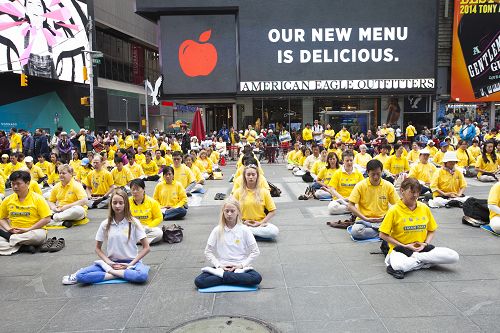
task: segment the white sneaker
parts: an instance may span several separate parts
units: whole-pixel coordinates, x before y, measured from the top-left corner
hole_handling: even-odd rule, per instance
[[[74,274],[64,276],[62,280],[62,284],[65,285],[72,285],[77,284],[76,273],[72,273]]]

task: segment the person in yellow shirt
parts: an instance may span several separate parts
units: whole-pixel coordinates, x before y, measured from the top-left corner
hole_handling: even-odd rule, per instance
[[[167,148],[166,152],[162,155],[165,160],[165,165],[169,166],[170,164],[170,167],[173,163],[172,155],[172,151],[170,147],[167,147]]]
[[[493,127],[490,131],[490,132],[484,135],[484,141],[495,140],[495,139],[498,140],[498,132],[497,128]]]
[[[456,156],[458,159],[457,167],[464,168],[473,165],[475,165],[476,161],[474,157],[470,154],[468,153],[467,148],[468,146],[466,141],[465,140],[461,140],[460,139],[458,148],[456,151]]]
[[[199,192],[203,191],[203,185],[205,181],[199,168],[194,164],[192,155],[188,154],[184,155],[184,163],[192,172],[194,176],[196,184],[191,193]]]
[[[497,181],[500,174],[500,159],[498,155],[494,151],[494,146],[495,142],[492,140],[484,143],[483,148],[482,154],[478,158],[475,167],[478,173],[476,178],[480,181],[485,182],[490,182]]]
[[[419,160],[419,152],[420,148],[418,144],[414,142],[412,145],[412,150],[409,152],[407,157],[410,164],[413,163],[417,163]]]
[[[147,149],[147,141],[146,137],[142,134],[135,134],[136,138],[134,141],[134,146],[135,146],[137,150],[139,147],[142,148],[142,151],[146,151]]]
[[[433,140],[428,140],[426,148],[429,152],[430,153],[430,157],[433,158],[438,151],[438,150],[435,146],[435,144]]]
[[[0,255],[10,255],[16,252],[21,251],[35,253],[36,247],[41,245],[46,241],[47,232],[42,228],[49,223],[51,214],[50,209],[44,198],[40,195],[29,190],[29,185],[31,177],[28,171],[13,171],[9,178],[14,193],[5,198],[0,205]]]
[[[368,178],[365,179],[356,184],[349,197],[349,202],[348,207],[352,214],[357,217],[356,223],[352,226],[351,233],[352,237],[359,240],[374,238],[378,236],[378,228],[389,208],[389,204],[394,205],[399,198],[392,184],[382,178],[383,166],[382,162],[376,159],[372,159],[367,165]]]
[[[327,163],[327,159],[329,154],[326,149],[324,149],[320,152],[319,159],[314,162],[310,170],[311,176],[315,179],[322,169],[326,167]],[[333,158],[337,160],[335,152],[333,153]]]
[[[359,146],[360,153],[355,155],[354,158],[354,164],[357,169],[362,173],[364,173],[365,172],[367,163],[372,159],[372,157],[367,151],[367,146],[363,144]]]
[[[346,126],[343,126],[341,130],[335,135],[335,139],[339,139],[342,141],[340,142],[346,143],[350,141],[351,136],[349,131],[347,130]]]
[[[53,213],[52,220],[48,225],[61,225],[70,228],[74,223],[83,221],[86,219],[87,209],[87,194],[83,186],[74,179],[73,176],[74,171],[71,166],[66,164],[58,167],[60,182],[55,185],[52,189],[49,197],[47,201]]]
[[[154,161],[160,170],[165,166],[173,164],[171,163],[167,163],[166,159],[163,157],[162,156],[162,151],[160,150],[156,150],[155,155]]]
[[[390,147],[389,145],[381,145],[379,149],[379,154],[374,157],[374,159],[379,160],[383,165],[386,164],[386,163],[390,156],[388,154]]]
[[[5,174],[5,170],[6,168],[10,163],[10,158],[8,154],[2,154],[1,159],[0,167],[0,171],[6,176]]]
[[[147,240],[150,244],[153,244],[161,241],[163,237],[163,231],[159,226],[163,220],[163,216],[160,205],[156,200],[145,194],[145,182],[141,179],[133,179],[130,183],[130,187],[132,195],[129,199],[130,208],[132,216],[139,220],[143,226],[146,234]]]
[[[255,143],[257,136],[257,132],[253,129],[252,125],[248,125],[248,129],[245,131],[244,136],[249,144],[251,145],[255,144]]]
[[[135,155],[135,159],[138,164],[143,164],[146,160],[146,158],[143,152],[144,151],[142,147],[139,146],[137,149],[137,153]]]
[[[500,182],[496,182],[490,190],[487,203],[488,204],[488,208],[490,212],[490,221],[489,225],[495,233],[500,233]]]
[[[146,152],[145,157],[146,155],[146,159],[145,163],[141,164],[141,166],[146,177],[145,180],[148,181],[157,181],[161,178],[160,177],[159,173],[158,175],[159,169],[157,165],[152,159],[152,157],[151,152]]]
[[[408,176],[411,178],[414,178],[418,180],[422,186],[422,190],[421,195],[422,195],[430,191],[430,184],[433,176],[436,171],[436,167],[433,164],[429,163],[430,153],[425,149],[420,151],[419,163],[414,164],[411,168]]]
[[[313,134],[310,123],[306,123],[304,128],[302,131],[302,139],[305,145],[310,146],[313,144]]]
[[[11,128],[10,131],[10,147],[11,153],[23,153],[22,137],[20,133],[18,133],[16,128]]]
[[[159,203],[162,210],[164,220],[170,220],[183,218],[187,213],[187,199],[186,192],[181,183],[174,180],[174,169],[170,166],[166,166],[163,170],[163,181],[157,184],[154,191],[153,198]]]
[[[115,186],[115,188],[119,187],[123,190],[128,193],[129,189],[128,185],[134,178],[129,168],[125,168],[122,159],[118,157],[116,157],[114,161],[115,165],[115,167],[111,170],[111,174],[113,178],[113,182]]]
[[[90,171],[85,179],[82,179],[82,182],[86,187],[87,196],[92,202],[90,209],[97,208],[107,208],[109,201],[109,197],[115,188],[112,176],[110,172],[103,168],[103,159],[101,155],[96,154],[93,158],[92,163],[93,170]]]
[[[19,154],[17,153],[12,153],[10,156],[10,162],[4,169],[4,174],[7,178],[8,177],[15,171],[21,170],[21,169],[26,167],[25,163],[19,161]]]
[[[298,142],[297,141],[294,145],[294,149],[289,153],[288,160],[289,165],[288,168],[289,170],[293,169],[294,166],[298,166],[300,162],[300,158],[303,156],[302,152],[300,148],[300,143]]]
[[[151,136],[147,137],[147,150],[155,152],[153,151],[155,151],[159,148],[158,141],[154,132],[155,131],[151,131],[150,135]]]
[[[72,158],[70,162],[69,160],[69,165],[72,167],[74,176],[76,177],[78,173],[79,169],[81,165],[80,155],[79,155],[78,151],[74,151],[72,154]]]
[[[335,140],[335,129],[334,131],[329,123],[327,125],[326,123],[326,128],[323,134],[324,135],[323,144],[324,147],[327,148],[329,147],[331,142]]]
[[[467,185],[463,173],[455,168],[458,161],[458,159],[455,152],[446,152],[443,159],[443,167],[436,172],[435,172],[431,181],[430,187],[433,192],[434,199],[429,201],[429,206],[433,208],[445,206],[449,199],[453,199],[461,201],[464,201],[468,198],[463,196]]]
[[[254,236],[258,239],[264,239],[268,240],[275,239],[279,232],[278,227],[269,222],[276,213],[276,207],[269,191],[258,186],[260,175],[256,165],[247,165],[244,170],[242,187],[234,193],[234,198],[239,201],[241,207],[243,223],[249,227]]]
[[[182,154],[176,150],[172,155],[173,159],[174,180],[180,183],[186,191],[186,193],[191,193],[196,186],[196,180],[193,173],[192,173],[191,169],[182,163]]]
[[[403,279],[407,272],[433,266],[437,264],[451,264],[459,262],[459,256],[457,252],[448,248],[431,245],[435,232],[438,227],[436,222],[429,208],[423,203],[417,201],[419,195],[421,191],[419,182],[411,177],[402,182],[401,187],[401,194],[402,198],[393,206],[388,211],[379,229],[379,237],[387,242],[389,246],[389,252],[386,257],[385,261],[387,268],[387,273],[399,279]]]
[[[403,152],[406,149],[400,144],[395,144],[394,147],[395,154],[390,156],[386,161],[384,165],[384,169],[386,174],[386,179],[392,183],[396,180],[399,175],[403,173],[407,173],[410,169],[408,161],[406,157],[402,156]]]
[[[411,121],[409,123],[408,121],[408,126],[407,126],[405,131],[406,135],[406,140],[410,141],[412,143],[414,142],[415,138],[417,132]]]
[[[447,142],[441,142],[440,145],[440,149],[435,155],[432,162],[435,166],[440,167],[444,164],[443,163],[442,161],[445,153],[448,151],[449,145]]]
[[[47,177],[39,167],[33,164],[33,159],[31,156],[27,156],[24,160],[26,166],[29,170],[32,180],[38,183],[40,183],[46,180],[48,178]]]
[[[215,150],[213,150],[210,146],[207,150],[207,154],[211,160],[214,165],[218,165],[219,164],[220,154]]]
[[[453,127],[451,132],[452,132],[454,137],[458,140],[460,140],[460,131],[462,128],[462,121],[459,119],[457,119],[454,126]]]
[[[134,140],[133,135],[131,130],[127,129],[125,131],[124,147],[122,147],[128,151],[132,151],[134,148]]]
[[[311,186],[317,192],[314,192],[314,196],[318,199],[322,199],[331,198],[330,193],[324,190],[319,190],[322,188],[326,188],[330,182],[335,172],[340,169],[340,165],[335,153],[330,152],[327,156],[327,161],[325,167],[321,168],[315,180]]]
[[[169,147],[169,146],[166,141],[165,143],[163,136],[158,138],[158,142],[159,148],[157,148],[165,153]]]
[[[140,164],[138,164],[135,160],[135,154],[130,154],[128,157],[128,162],[129,162],[125,167],[129,169],[132,174],[132,178],[135,179],[139,178],[141,179],[145,179],[146,177],[142,168]]]
[[[200,171],[205,172],[209,175],[209,177],[212,175],[213,171],[213,164],[211,160],[208,157],[206,150],[202,149],[199,154],[199,158],[196,161],[197,165],[200,169]]]
[[[76,176],[76,180],[81,183],[83,184],[84,178],[85,180],[88,174],[92,169],[92,164],[91,164],[89,159],[87,158],[82,158],[80,165],[80,167]]]
[[[467,150],[470,156],[471,155],[474,159],[478,160],[476,159],[482,154],[481,149],[481,147],[479,147],[479,143],[478,139],[473,139],[472,142],[472,146],[468,147]]]
[[[389,127],[386,128],[386,137],[387,141],[389,144],[393,144],[395,141],[395,133],[393,128],[389,126]]]
[[[46,161],[45,156],[43,155],[39,155],[38,157],[38,161],[35,165],[39,167],[42,171],[44,174],[48,176],[54,172],[53,166],[50,162]]]

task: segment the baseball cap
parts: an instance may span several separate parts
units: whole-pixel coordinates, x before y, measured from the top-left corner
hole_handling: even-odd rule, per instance
[[[430,151],[426,149],[423,149],[419,151],[419,154],[426,154],[430,155]]]
[[[428,146],[430,144],[434,144],[434,141],[432,140],[428,140],[427,142]]]
[[[446,142],[441,142],[440,145],[440,147],[445,147],[450,145]]]
[[[30,156],[28,156],[24,158],[24,162],[29,163],[33,163],[33,158]]]
[[[88,165],[90,162],[91,161],[87,158],[83,158],[81,161],[81,165],[84,166]]]
[[[9,158],[9,155],[7,154],[3,154],[2,153],[1,158]]]
[[[443,159],[443,163],[448,162],[458,162],[458,159],[455,151],[449,151],[445,153]]]

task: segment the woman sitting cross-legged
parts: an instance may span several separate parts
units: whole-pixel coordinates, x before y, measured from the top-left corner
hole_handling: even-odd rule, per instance
[[[96,260],[93,265],[81,269],[73,274],[63,277],[62,283],[67,285],[79,283],[90,284],[118,278],[137,283],[142,283],[148,280],[149,267],[142,263],[142,258],[149,253],[150,249],[145,232],[141,224],[131,214],[129,202],[127,195],[123,190],[117,189],[111,195],[108,219],[102,222],[96,234],[96,252],[100,260]],[[102,250],[102,243],[107,242],[106,253]],[[139,253],[137,245],[140,241],[142,249]]]
[[[147,237],[147,241],[151,244],[156,243],[161,241],[163,236],[163,231],[159,226],[163,220],[163,215],[161,211],[160,205],[156,200],[145,194],[145,183],[143,179],[133,179],[130,183],[130,187],[132,195],[129,199],[130,207],[132,216],[139,220],[143,226]]]
[[[423,268],[428,268],[437,264],[450,264],[458,262],[459,256],[457,252],[448,248],[431,245],[436,230],[438,226],[428,206],[418,201],[421,189],[420,183],[415,178],[408,178],[401,183],[401,193],[402,199],[389,209],[379,229],[379,237],[388,242],[389,246],[389,252],[385,260],[387,267],[387,272],[396,278],[403,279],[406,272]]]
[[[277,237],[279,230],[275,225],[268,222],[276,213],[276,207],[268,189],[258,186],[260,175],[257,166],[252,164],[245,167],[243,173],[243,180],[241,188],[236,191],[233,195],[240,202],[242,213],[242,219],[244,224],[250,227],[251,232],[257,237],[262,239],[271,240]]]
[[[163,181],[157,184],[154,191],[153,198],[155,200],[159,203],[163,213],[164,220],[171,220],[183,218],[187,212],[187,197],[185,189],[180,182],[174,180],[174,169],[170,166],[166,166],[163,170]]]
[[[262,279],[261,275],[250,266],[252,262],[260,253],[254,237],[249,227],[242,224],[240,206],[238,201],[231,197],[226,199],[221,209],[221,214],[219,224],[212,231],[207,242],[205,253],[206,258],[214,267],[202,267],[202,273],[195,280],[195,285],[199,288],[206,288],[224,284],[237,285],[256,285],[260,283]]]

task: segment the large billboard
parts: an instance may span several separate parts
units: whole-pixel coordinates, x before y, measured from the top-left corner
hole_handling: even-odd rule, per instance
[[[83,68],[86,62],[83,51],[88,49],[88,39],[86,31],[86,27],[88,20],[87,1],[75,0],[0,0],[0,72],[5,71],[23,72],[28,75],[61,80],[83,83]]]
[[[475,102],[500,101],[500,0],[455,0],[453,34],[451,93],[452,100],[463,102]]]
[[[204,93],[198,88],[202,78],[210,87],[205,88],[212,93],[226,93],[229,86],[233,87],[232,92],[240,95],[291,94],[327,94],[434,93],[436,88],[436,58],[437,0],[386,0],[382,1],[364,0],[322,0],[306,1],[300,0],[276,1],[262,0],[242,1],[213,0],[209,2],[200,0],[136,0],[138,13],[161,17],[161,49],[163,69],[166,80],[163,91],[168,95],[180,93],[187,94]],[[224,61],[218,61],[212,72],[191,76],[182,71],[181,56],[179,50],[184,40],[193,40],[199,44],[211,44],[218,54],[227,54],[229,60],[236,59],[236,78],[234,83],[232,74],[222,78],[216,73],[220,66],[229,65]],[[211,30],[212,38],[206,41],[196,39],[206,30]],[[220,20],[225,16],[235,18],[235,24],[223,24]],[[202,52],[199,57],[201,64],[207,56]],[[232,43],[233,31],[236,37],[236,46]],[[227,80],[224,85],[219,80]],[[216,29],[214,23],[220,23]],[[171,75],[175,71],[180,75]]]

